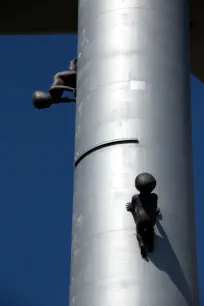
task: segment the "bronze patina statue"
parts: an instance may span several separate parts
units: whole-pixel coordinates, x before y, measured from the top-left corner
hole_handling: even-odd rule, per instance
[[[136,177],[135,182],[135,188],[141,193],[133,195],[131,202],[126,204],[127,211],[132,212],[136,225],[137,238],[141,252],[143,258],[147,256],[146,248],[151,253],[154,249],[154,227],[156,223],[156,219],[157,215],[160,215],[160,211],[157,206],[158,198],[157,194],[151,192],[156,188],[156,180],[151,174],[147,173],[142,173]]]
[[[38,91],[34,92],[32,98],[34,107],[38,109],[43,109],[48,108],[53,104],[62,103],[76,102],[76,90],[77,68],[77,58],[74,58],[74,59],[70,61],[69,67],[67,71],[59,72],[54,75],[53,82],[50,88],[48,93],[42,91]],[[64,91],[69,91],[73,92],[75,97],[62,97]]]

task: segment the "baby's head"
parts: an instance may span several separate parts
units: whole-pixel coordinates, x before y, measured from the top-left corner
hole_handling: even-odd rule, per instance
[[[155,180],[154,176],[149,173],[142,173],[138,175],[135,180],[135,186],[137,190],[141,193],[150,193],[155,189],[156,185],[156,178]]]

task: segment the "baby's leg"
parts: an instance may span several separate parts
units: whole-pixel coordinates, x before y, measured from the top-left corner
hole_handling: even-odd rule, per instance
[[[141,228],[141,224],[137,224],[137,229],[136,227],[137,234],[137,238],[139,246],[141,251],[141,255],[143,258],[146,257],[147,253],[146,255],[146,250],[144,242],[144,231],[142,227]]]
[[[75,94],[76,88],[76,72],[74,71],[62,71],[64,72],[59,72],[56,74],[55,74],[53,82],[49,90],[50,95],[54,98],[53,99],[59,100],[61,97],[64,91],[65,90],[73,91]],[[58,88],[58,86],[66,86],[66,89],[62,89]]]
[[[67,86],[71,87],[76,88],[77,72],[75,71],[63,71],[65,72],[61,72],[60,75],[60,76],[64,82],[64,85]]]
[[[58,100],[60,99],[62,95],[64,90],[56,88],[56,86],[57,86],[61,85],[60,86],[64,85],[64,82],[61,76],[61,73],[57,73],[57,75],[56,73],[53,79],[53,82],[49,90],[50,95],[51,95],[54,100]]]
[[[149,252],[153,252],[154,248],[154,227],[149,227],[147,230],[146,234],[147,238],[148,253]]]

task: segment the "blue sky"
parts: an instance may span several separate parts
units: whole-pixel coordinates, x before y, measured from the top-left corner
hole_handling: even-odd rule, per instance
[[[75,57],[77,48],[77,35],[56,35],[38,36],[1,36],[0,41],[1,50],[0,63],[1,78],[0,87],[1,98],[0,121],[0,209],[0,306],[17,306],[29,306],[68,306],[71,225],[73,176],[74,134],[75,106],[72,104],[55,106],[46,111],[37,111],[32,107],[31,98],[32,92],[37,89],[47,90],[51,83],[53,74],[58,71],[66,69],[71,58]],[[204,288],[204,268],[202,259],[204,255],[204,248],[202,244],[202,215],[204,211],[202,200],[202,196],[204,165],[203,115],[204,111],[204,86],[192,76],[191,80],[192,90],[193,153],[194,157],[195,197],[197,246],[201,305],[204,305],[204,296],[201,292]]]

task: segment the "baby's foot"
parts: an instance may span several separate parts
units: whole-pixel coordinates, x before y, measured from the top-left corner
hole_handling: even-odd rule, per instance
[[[140,246],[141,252],[141,256],[144,258],[147,256],[145,246],[143,245]]]

